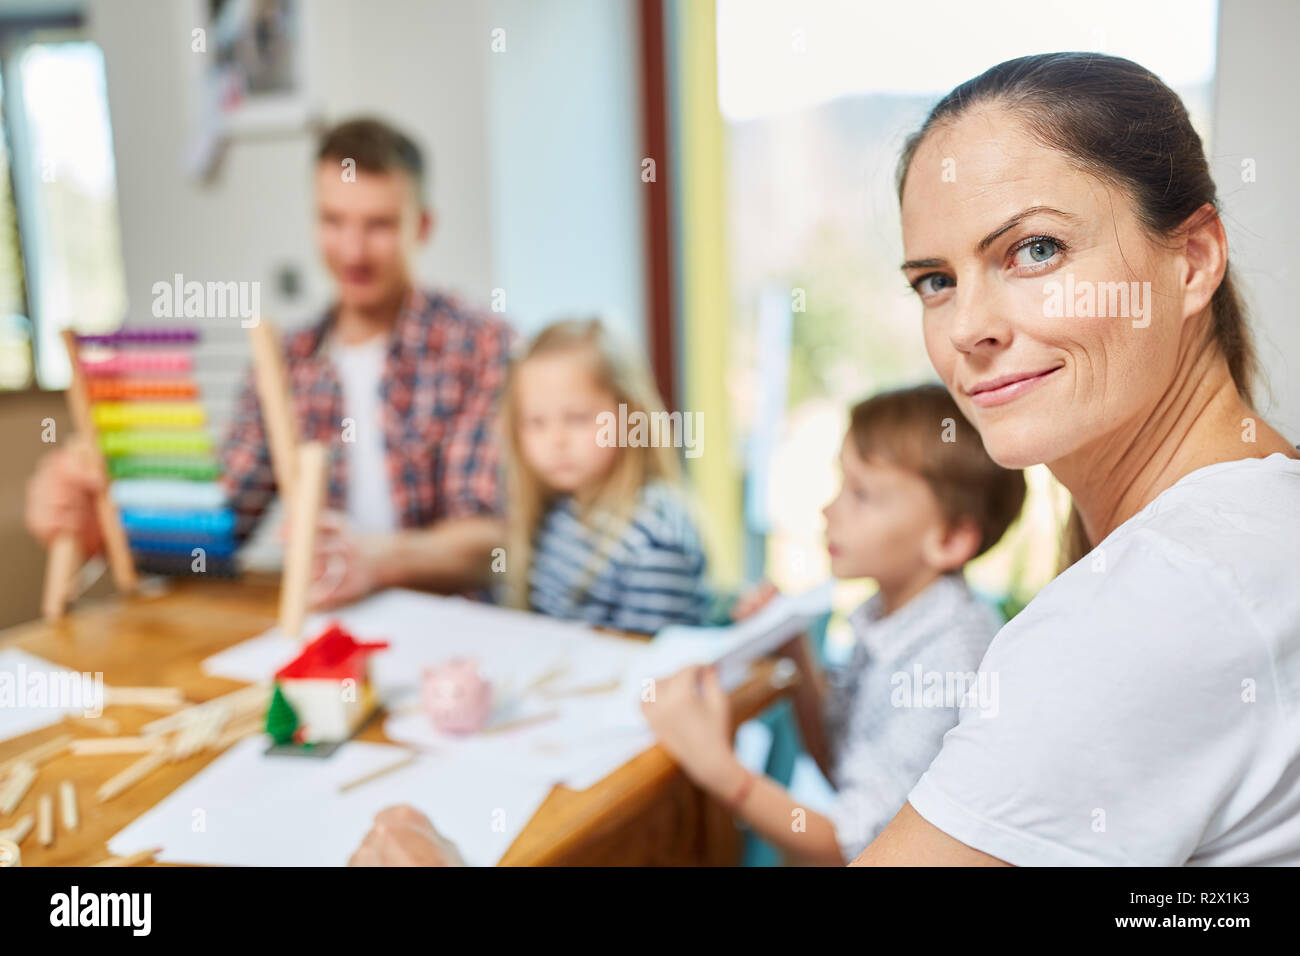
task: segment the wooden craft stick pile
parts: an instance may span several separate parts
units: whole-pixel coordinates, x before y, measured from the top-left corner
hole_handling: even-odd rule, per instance
[[[105,755],[138,754],[137,759],[105,781],[94,793],[99,804],[110,801],[145,779],[164,765],[206,752],[219,752],[242,738],[263,730],[269,687],[252,685],[205,702],[187,705],[179,687],[105,687],[104,706],[132,706],[169,712],[145,724],[136,735],[77,737],[65,733],[0,762],[0,839],[19,846],[34,832],[40,847],[51,848],[56,840],[56,820],[64,833],[78,830],[81,818],[76,787],[71,780],[61,780],[36,796],[35,810],[8,821],[34,787],[42,766],[65,754],[81,759]],[[131,865],[151,858],[155,850],[129,857],[108,859],[97,866]],[[77,728],[110,720],[114,731],[120,726],[112,717],[93,720],[73,719]]]

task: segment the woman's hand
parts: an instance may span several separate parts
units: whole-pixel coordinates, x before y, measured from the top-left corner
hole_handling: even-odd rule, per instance
[[[757,613],[781,593],[778,589],[770,580],[764,580],[748,590],[738,598],[732,608],[731,613],[733,620],[740,621],[752,616]]]
[[[425,815],[407,804],[384,809],[376,816],[373,826],[349,862],[349,866],[465,866],[464,862],[455,846],[438,832]]]
[[[670,678],[655,683],[653,700],[642,700],[642,711],[663,746],[689,777],[708,791],[727,799],[743,781],[746,772],[735,757],[731,743],[733,731],[729,698],[721,686],[714,668],[698,666],[687,668]]]

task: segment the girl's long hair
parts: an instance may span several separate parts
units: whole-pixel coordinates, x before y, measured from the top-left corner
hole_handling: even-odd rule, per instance
[[[526,463],[519,439],[518,368],[532,358],[569,352],[585,360],[595,383],[613,396],[616,405],[624,406],[631,422],[635,412],[650,420],[667,412],[645,364],[632,358],[630,350],[616,341],[599,319],[566,319],[555,322],[539,332],[520,356],[513,362],[507,378],[502,405],[502,427],[506,444],[507,532],[505,604],[520,609],[529,609],[529,576],[533,559],[533,542],[540,523],[556,495]],[[575,499],[580,520],[602,533],[581,587],[588,586],[635,513],[643,487],[656,480],[681,491],[681,466],[672,444],[650,442],[620,447],[613,466],[598,487]]]

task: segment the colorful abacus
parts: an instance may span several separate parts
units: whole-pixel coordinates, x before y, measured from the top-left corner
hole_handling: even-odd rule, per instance
[[[68,329],[61,333],[73,367],[67,398],[77,434],[90,440],[84,444],[103,460],[111,488],[95,495],[95,511],[109,566],[118,589],[127,595],[138,588],[137,569],[164,574],[195,573],[196,548],[203,548],[206,574],[228,575],[234,572],[234,516],[216,482],[220,472],[194,381],[192,347],[199,337],[195,329],[130,329],[107,335],[77,336]],[[299,442],[281,349],[274,328],[264,319],[249,329],[257,391],[278,489],[291,514],[279,613],[283,634],[299,635],[306,611],[319,516],[325,500],[327,450],[321,442]],[[83,558],[76,535],[64,532],[52,541],[48,557],[42,607],[47,619],[57,619],[65,612],[74,578]]]
[[[136,328],[105,335],[77,336],[77,357],[83,374],[90,421],[97,436],[111,482],[110,495],[119,512],[136,568],[149,573],[176,575],[199,573],[225,577],[234,573],[234,516],[216,479],[220,470],[193,374],[192,348],[198,341],[198,331],[191,328]]]

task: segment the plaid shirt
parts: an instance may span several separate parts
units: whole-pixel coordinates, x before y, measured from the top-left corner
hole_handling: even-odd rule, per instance
[[[425,527],[443,518],[500,513],[500,446],[495,424],[496,405],[504,383],[513,336],[508,324],[498,318],[469,311],[448,296],[412,290],[402,307],[392,333],[380,390],[387,469],[399,526],[406,528]],[[342,442],[343,398],[339,380],[323,346],[335,320],[332,309],[316,324],[286,336],[283,349],[301,441],[317,440],[328,447],[328,506],[344,509],[348,459]],[[238,518],[236,533],[241,541],[251,534],[277,490],[254,381],[249,370],[221,453],[224,487]]]

